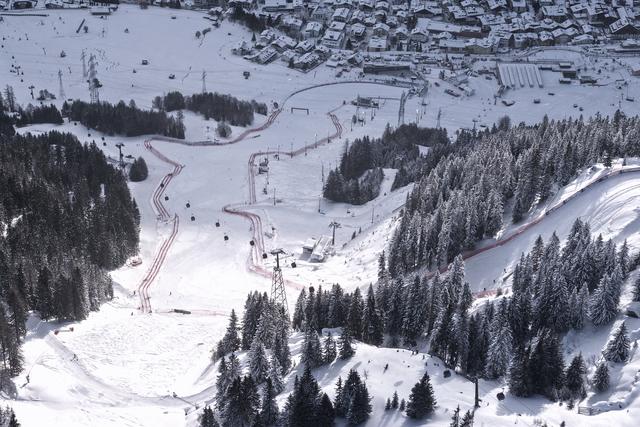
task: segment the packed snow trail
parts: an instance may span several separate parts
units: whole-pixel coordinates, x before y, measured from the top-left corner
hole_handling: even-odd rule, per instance
[[[640,172],[640,166],[628,167],[620,169],[610,170],[594,181],[589,183],[565,199],[559,201],[543,211],[540,215],[519,227],[508,235],[502,237],[487,245],[480,248],[468,251],[462,252],[462,257],[465,261],[478,255],[506,244],[523,234],[528,230],[541,222],[550,214],[556,211],[569,202],[577,197],[585,191],[610,178],[623,174]],[[497,294],[497,289],[487,290],[474,293],[474,297],[478,298]],[[441,267],[438,271],[441,273],[448,271],[449,265]],[[435,271],[430,271],[425,274],[429,278],[435,275]],[[614,194],[613,197],[616,197],[620,194]]]
[[[251,223],[252,237],[254,244],[247,260],[247,266],[248,270],[265,277],[271,277],[272,272],[264,267],[261,262],[265,249],[261,216],[243,209],[239,206],[226,205],[222,210],[226,213],[243,217]],[[255,161],[258,156],[265,156],[278,154],[291,157],[292,158],[308,152],[309,150],[318,148],[330,142],[334,139],[342,136],[343,128],[338,118],[332,113],[327,113],[336,130],[335,133],[320,140],[312,145],[303,147],[297,150],[291,152],[271,151],[261,151],[252,153],[249,158],[248,163],[249,195],[250,204],[256,203],[255,172],[256,165]],[[285,280],[285,286],[299,290],[303,289],[305,286],[288,280]]]
[[[152,195],[152,204],[157,214],[157,220],[166,224],[172,217],[162,202],[162,196],[175,176],[179,175],[184,166],[166,156],[152,145],[153,139],[171,142],[175,142],[191,146],[225,145],[237,143],[245,139],[250,135],[265,129],[273,124],[281,111],[281,109],[276,109],[269,116],[266,122],[257,127],[246,130],[234,139],[224,143],[207,141],[197,142],[190,142],[169,138],[154,137],[144,142],[144,147],[160,160],[173,166],[173,170],[164,176]],[[149,288],[157,277],[167,257],[169,251],[177,236],[179,229],[179,216],[175,213],[172,220],[172,228],[168,237],[164,240],[155,256],[149,269],[138,286],[138,291],[140,302],[140,312],[149,313],[153,310],[150,303]],[[262,224],[259,216],[249,213],[244,214],[239,212],[232,212],[247,218],[251,221],[254,234],[258,233],[260,240],[259,248],[263,249],[264,245],[262,238]],[[263,275],[268,272],[259,265],[259,255],[255,255],[248,264],[248,269]],[[227,312],[201,310],[197,313],[204,314],[228,316]],[[252,180],[250,179],[253,196],[255,200],[255,189]]]
[[[172,222],[172,228],[168,237],[164,240],[154,258],[153,262],[138,286],[138,292],[140,301],[140,305],[139,309],[143,312],[147,313],[151,312],[150,298],[148,292],[149,288],[157,276],[177,235],[179,228],[179,216],[174,214]],[[167,157],[156,149],[151,144],[151,140],[146,140],[144,144],[146,149],[162,161],[173,166],[173,171],[165,175],[152,194],[152,203],[157,213],[157,220],[166,223],[170,220],[170,215],[168,211],[161,201],[162,195],[175,176],[179,175],[184,166]]]

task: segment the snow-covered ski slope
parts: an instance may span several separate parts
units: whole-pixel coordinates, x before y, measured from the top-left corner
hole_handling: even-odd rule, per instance
[[[148,180],[130,185],[142,213],[141,248],[142,265],[114,271],[116,298],[83,322],[71,325],[50,324],[32,319],[24,349],[26,371],[16,379],[18,401],[11,402],[24,426],[39,425],[46,419],[63,426],[166,426],[195,425],[195,415],[184,416],[191,405],[172,397],[173,393],[201,406],[212,398],[215,369],[210,363],[210,349],[222,335],[230,309],[241,310],[248,291],[269,291],[270,279],[246,269],[254,230],[245,218],[224,213],[225,205],[260,216],[265,250],[281,247],[291,254],[284,262],[284,277],[299,285],[340,283],[349,290],[375,280],[377,255],[385,247],[409,188],[389,192],[395,170],[386,170],[382,194],[375,200],[358,207],[321,201],[322,176],[335,167],[347,139],[382,133],[386,124],[396,125],[402,88],[362,83],[348,83],[333,77],[335,70],[322,66],[306,74],[288,69],[283,63],[257,66],[229,53],[235,42],[252,37],[244,28],[225,22],[198,41],[193,33],[208,26],[200,13],[123,5],[107,20],[91,16],[85,11],[46,11],[47,17],[5,17],[1,24],[0,81],[14,86],[19,103],[30,102],[29,86],[58,93],[58,70],[62,71],[66,97],[88,100],[87,84],[82,77],[81,51],[96,54],[103,101],[134,100],[139,106],[149,108],[153,97],[177,89],[186,94],[202,91],[201,71],[206,70],[206,89],[269,103],[275,100],[283,110],[269,126],[236,143],[223,146],[190,146],[157,139],[150,142],[161,154],[183,166],[159,198],[170,218],[180,216],[179,228],[147,290],[152,314],[140,314],[139,286],[175,225],[158,219],[153,194],[173,167],[145,148],[146,138],[109,137],[70,123],[54,128],[75,133],[81,141],[96,141],[113,158],[117,157],[116,143],[123,142],[125,155],[144,156],[150,169]],[[572,104],[583,106],[585,115],[613,113],[623,92],[612,85],[601,88],[558,85],[544,71],[545,90],[522,88],[509,94],[515,106],[493,105],[496,82],[471,76],[469,84],[477,94],[468,98],[453,98],[443,92],[447,85],[431,86],[427,99],[409,98],[404,119],[433,127],[441,110],[441,124],[451,132],[462,127],[492,123],[507,113],[514,122],[535,122],[546,114],[560,118],[581,113]],[[591,223],[592,230],[619,241],[627,237],[634,248],[640,247],[637,231],[639,173],[612,178],[589,188],[504,247],[491,250],[467,261],[467,276],[475,291],[498,286],[503,275],[539,233],[546,237],[555,229],[563,240],[572,221],[579,216]],[[344,377],[351,366],[368,372],[375,410],[369,425],[413,425],[399,415],[384,413],[381,404],[396,388],[403,397],[424,371],[422,356],[361,345],[356,358],[317,372],[324,390],[332,390],[338,374]],[[536,417],[555,422],[564,419],[587,425],[623,425],[639,400],[632,394],[625,409],[591,418],[578,417],[541,399],[495,401],[498,384],[480,384],[487,407],[478,412],[481,426],[531,425]],[[432,425],[447,425],[448,412],[458,402],[465,410],[471,403],[472,386],[458,376],[444,382],[440,370],[429,363],[440,407]],[[298,259],[304,240],[330,233],[328,225],[334,219],[343,225],[336,233],[337,253],[322,265]],[[365,126],[350,126],[356,109],[348,103],[358,95],[387,98],[373,116],[367,109]],[[187,141],[212,140],[216,123],[186,112]],[[609,331],[585,331],[572,339],[573,348],[597,353]],[[247,163],[254,152],[281,152],[280,161],[269,155],[269,173],[250,177]],[[610,398],[617,401],[635,386],[633,369],[639,368],[635,354]],[[576,192],[606,172],[600,168],[585,172],[549,203]],[[329,112],[333,112],[343,130],[342,137],[313,150],[315,143],[337,131]],[[604,72],[613,80],[628,71],[621,67]],[[638,113],[637,103],[620,102],[626,113]],[[87,19],[88,34],[74,32],[82,19]],[[633,80],[628,90],[631,96],[640,97],[640,88]],[[289,158],[282,153],[306,148],[308,153]],[[23,131],[47,131],[53,126],[39,124]],[[287,287],[290,305],[298,295],[295,287]],[[289,111],[291,106],[309,108],[310,114]],[[11,64],[22,67],[23,75],[8,72]],[[169,313],[175,309],[192,310],[191,316]],[[629,323],[634,339],[638,337],[639,324]],[[397,367],[381,375],[385,362]],[[589,403],[608,400],[609,396],[596,396]],[[232,141],[245,131],[233,128]],[[345,81],[357,79],[356,73],[346,73]],[[256,116],[256,128],[268,119]],[[273,263],[269,258],[261,264],[267,270]],[[245,81],[242,71],[251,70],[251,77]],[[541,97],[541,104],[532,104],[532,97]],[[300,337],[293,337],[292,345],[299,345]],[[530,220],[544,213],[533,212]],[[297,269],[289,267],[295,258]]]

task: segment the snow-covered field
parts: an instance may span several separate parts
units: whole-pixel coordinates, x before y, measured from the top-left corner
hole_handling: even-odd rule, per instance
[[[289,255],[282,271],[287,279],[302,285],[338,282],[349,290],[375,281],[377,256],[386,243],[409,188],[389,192],[395,171],[387,169],[380,197],[358,208],[320,200],[323,175],[336,166],[347,139],[382,133],[386,124],[397,125],[401,88],[365,83],[345,83],[314,88],[317,84],[339,82],[332,69],[322,66],[304,75],[277,62],[268,66],[258,66],[230,54],[231,45],[252,35],[242,27],[225,22],[198,41],[193,34],[209,26],[201,13],[122,5],[114,15],[102,20],[84,11],[47,11],[48,17],[6,16],[1,24],[0,81],[13,86],[19,103],[31,102],[29,86],[57,94],[59,69],[67,98],[89,99],[87,85],[82,76],[81,51],[97,56],[102,101],[135,100],[138,106],[150,108],[152,98],[175,89],[187,94],[202,91],[202,71],[206,71],[206,89],[257,101],[286,103],[274,124],[254,137],[229,146],[192,147],[154,140],[154,147],[185,167],[166,189],[165,207],[182,218],[178,235],[149,291],[154,314],[139,314],[139,298],[134,293],[170,226],[157,221],[151,202],[152,193],[170,167],[144,149],[144,138],[105,137],[104,152],[117,158],[116,142],[124,143],[124,154],[146,157],[150,178],[130,186],[142,213],[141,250],[142,265],[114,271],[116,298],[86,320],[69,326],[31,320],[24,349],[26,370],[16,380],[18,399],[11,402],[23,426],[40,425],[45,419],[55,426],[194,426],[195,414],[184,415],[190,404],[208,403],[214,395],[215,367],[210,364],[210,350],[223,333],[231,309],[241,310],[248,291],[270,291],[270,280],[246,270],[252,233],[246,220],[221,211],[227,205],[249,203],[248,157],[256,151],[290,151],[308,146],[307,156],[269,158],[270,173],[256,176],[257,203],[242,208],[261,216],[266,250],[282,247]],[[553,73],[543,73],[544,89],[520,88],[504,96],[517,102],[511,108],[493,101],[497,81],[472,76],[468,82],[477,94],[456,99],[444,93],[448,84],[432,85],[425,100],[414,97],[407,102],[405,121],[434,127],[440,110],[441,124],[452,133],[460,127],[489,126],[506,113],[516,122],[536,122],[546,114],[553,118],[612,113],[619,106],[630,115],[640,112],[636,103],[620,100],[622,94],[640,98],[640,87],[635,80],[621,91],[613,84],[601,87],[561,86]],[[640,173],[628,173],[592,186],[511,242],[467,261],[467,278],[475,289],[492,288],[539,234],[548,237],[555,229],[562,240],[577,216],[589,221],[594,232],[621,242],[625,237],[636,251],[640,246],[638,234]],[[367,382],[373,395],[374,414],[368,425],[413,425],[397,413],[384,413],[382,404],[395,388],[404,398],[425,369],[430,371],[440,407],[431,424],[448,425],[449,413],[458,403],[466,411],[472,404],[472,384],[458,376],[445,380],[437,361],[407,352],[360,345],[356,356],[347,362],[338,362],[316,373],[321,386],[332,396],[335,380],[353,367],[369,375]],[[484,405],[477,413],[478,426],[532,425],[535,417],[554,423],[631,426],[640,404],[635,376],[640,366],[640,357],[636,353],[623,370],[610,396],[589,396],[589,403],[626,400],[623,409],[587,419],[541,399],[495,399],[500,383],[480,382]],[[343,224],[336,232],[336,254],[323,264],[298,260],[304,240],[329,234],[332,219]],[[586,358],[600,350],[609,332],[586,330],[566,338],[568,352],[582,351]],[[359,95],[386,98],[375,115],[365,110],[366,124],[351,127],[351,118],[357,111],[349,102]],[[186,113],[187,140],[207,140],[216,122]],[[549,202],[560,202],[603,174],[598,168],[584,173]],[[75,133],[81,141],[101,141],[101,134],[70,123],[55,128]],[[343,137],[313,150],[314,142],[336,132],[329,111],[337,116],[344,130]],[[628,69],[620,66],[604,73],[629,79]],[[640,338],[640,323],[627,321],[633,340]],[[20,131],[48,131],[52,126],[36,125]],[[290,307],[297,296],[296,288],[287,288]],[[192,315],[169,314],[175,308],[193,311]],[[89,33],[75,31],[84,18]],[[289,111],[290,107],[309,108],[309,114]],[[19,66],[24,75],[10,72],[10,65]],[[245,81],[242,71],[251,70],[251,77]],[[267,119],[256,115],[256,125]],[[386,362],[392,369],[381,373]],[[291,92],[307,89],[287,99]],[[298,268],[289,267],[294,258]],[[187,402],[172,397],[174,392]]]

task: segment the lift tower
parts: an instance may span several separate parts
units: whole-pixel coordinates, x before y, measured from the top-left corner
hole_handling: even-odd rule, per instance
[[[270,253],[276,256],[276,265],[274,266],[272,278],[271,297],[272,301],[278,304],[282,305],[286,317],[289,318],[288,306],[287,302],[285,289],[284,285],[284,281],[279,261],[279,256],[285,253],[283,249],[279,248],[271,251]]]

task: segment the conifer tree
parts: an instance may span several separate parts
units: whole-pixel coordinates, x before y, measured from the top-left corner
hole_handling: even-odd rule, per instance
[[[419,382],[415,384],[411,391],[406,409],[407,416],[416,419],[421,419],[433,412],[436,404],[436,402],[428,373],[426,371],[425,373]]]
[[[616,330],[603,351],[603,355],[606,360],[616,363],[626,362],[629,356],[630,347],[630,343],[625,322],[622,322]]]
[[[397,391],[394,391],[394,393],[392,397],[391,406],[394,409],[398,409],[399,401]]]
[[[267,374],[267,379],[271,384],[274,394],[278,394],[282,392],[285,386],[284,381],[282,375],[282,370],[276,357],[272,356],[270,363],[269,370]]]
[[[271,426],[275,425],[279,417],[279,410],[277,405],[275,401],[275,397],[277,393],[274,389],[271,380],[267,379],[265,384],[259,416],[260,423],[264,426]]]
[[[566,387],[571,397],[581,399],[586,396],[586,392],[584,384],[584,376],[586,373],[586,367],[581,354],[574,357],[566,371]]]
[[[305,320],[305,316],[306,298],[306,292],[303,288],[297,298],[292,321],[292,328],[295,330],[302,330],[302,326]]]
[[[530,373],[529,369],[528,358],[529,356],[528,351],[522,350],[518,350],[511,359],[509,370],[509,376],[508,380],[510,392],[519,397],[527,397],[531,395]]]
[[[363,303],[359,288],[356,288],[352,295],[351,302],[348,313],[347,322],[346,328],[348,329],[350,336],[357,340],[362,340],[362,325]]]
[[[257,388],[251,376],[246,376],[243,378],[235,378],[227,390],[224,409],[222,415],[226,425],[231,425],[241,427],[251,427],[256,420],[259,412],[260,404],[260,398],[258,394]]]
[[[309,328],[305,333],[305,338],[303,344],[301,362],[311,369],[317,368],[323,364],[323,356],[320,341],[317,333],[315,329]]]
[[[229,353],[237,351],[240,347],[240,339],[238,333],[238,320],[234,310],[232,309],[230,317],[228,326],[225,334],[222,340],[218,344],[216,351],[214,355],[216,359],[220,358]]]
[[[460,409],[459,404],[456,409],[454,411],[452,415],[451,422],[449,425],[449,427],[459,427],[460,425]]]
[[[224,407],[224,400],[226,396],[226,391],[228,387],[231,382],[228,375],[227,363],[225,357],[223,356],[219,363],[218,370],[218,375],[216,381],[216,406],[218,410],[222,411]]]
[[[202,414],[200,418],[200,427],[219,427],[219,425],[216,420],[215,417],[213,410],[208,406],[207,405],[204,409]]]
[[[488,348],[487,359],[487,364],[485,370],[485,375],[489,378],[497,378],[505,374],[509,365],[512,342],[511,332],[505,314],[505,310],[501,308],[494,318],[491,325],[491,341]]]
[[[460,423],[460,427],[473,427],[473,413],[469,409],[464,415]]]
[[[137,182],[144,181],[148,176],[148,169],[145,160],[141,157],[137,157],[132,164],[129,170],[129,179],[133,182]]]
[[[342,333],[338,341],[339,352],[338,357],[341,359],[347,359],[351,357],[355,354],[355,350],[353,349],[352,344],[350,333],[348,329],[343,329]]]
[[[366,302],[362,318],[362,338],[364,342],[376,346],[382,345],[383,335],[383,329],[382,320],[376,306],[376,302],[372,284],[369,285]]]
[[[250,374],[254,381],[258,384],[262,383],[266,379],[270,364],[266,352],[264,345],[257,335],[253,341],[248,355],[249,361],[249,368]]]
[[[616,316],[619,301],[616,298],[616,291],[615,286],[610,275],[605,274],[600,281],[596,289],[591,296],[589,306],[589,315],[594,325],[599,326],[609,323]]]
[[[371,400],[367,387],[364,383],[361,383],[355,387],[350,402],[348,411],[346,417],[349,425],[358,425],[364,422],[368,419],[372,409],[370,402]]]
[[[324,356],[323,354],[325,364],[330,364],[336,359],[337,355],[337,349],[335,341],[333,338],[331,333],[328,333],[325,339],[324,344]]]
[[[330,398],[326,393],[322,393],[317,413],[316,426],[321,427],[332,427],[334,424],[335,415],[335,411],[332,403]]]
[[[592,383],[594,388],[597,392],[603,392],[609,389],[609,370],[607,362],[603,360],[597,366],[596,370],[592,379]]]
[[[309,367],[305,367],[304,373],[300,378],[296,377],[293,391],[288,398],[286,406],[287,425],[293,427],[302,427],[311,425],[315,425],[315,423],[318,418],[318,404],[320,401],[320,390],[316,381],[311,372]]]

